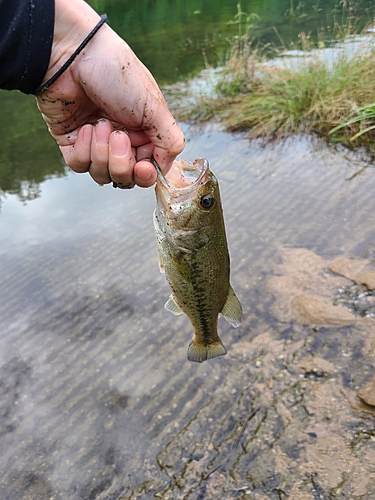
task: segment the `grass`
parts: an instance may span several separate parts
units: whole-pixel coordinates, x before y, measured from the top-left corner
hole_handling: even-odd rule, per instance
[[[314,50],[307,35],[300,35],[298,59],[285,57],[285,46],[279,51],[283,65],[266,64],[266,54],[269,47],[254,47],[248,35],[243,35],[232,44],[230,53],[217,78],[214,91],[211,95],[205,94],[195,96],[195,100],[187,105],[173,110],[180,119],[199,121],[204,121],[214,118],[222,123],[226,129],[233,131],[246,129],[251,137],[279,138],[293,133],[304,132],[315,132],[336,141],[350,141],[356,144],[371,143],[375,137],[375,48],[371,48],[370,43],[358,46],[354,53],[344,49],[330,61],[322,57],[322,51]]]
[[[342,123],[330,130],[329,134],[332,135],[336,134],[338,131],[343,129],[348,128],[354,124],[359,124],[360,130],[353,135],[350,139],[351,143],[352,142],[375,130],[375,103],[371,103],[371,104],[363,106],[354,110],[351,115]]]

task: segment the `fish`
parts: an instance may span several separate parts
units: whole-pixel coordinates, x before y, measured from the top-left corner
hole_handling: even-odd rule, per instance
[[[230,261],[218,181],[210,169],[207,159],[197,158],[193,163],[183,159],[175,160],[169,172],[165,176],[153,157],[152,162],[157,170],[156,195],[156,208],[154,212],[154,224],[157,241],[160,271],[164,273],[172,291],[164,307],[175,315],[186,313],[193,327],[195,333],[188,347],[187,359],[191,361],[200,363],[209,359],[225,355],[227,352],[218,334],[218,317],[220,313],[235,329],[240,326],[242,319],[242,307],[230,283]]]

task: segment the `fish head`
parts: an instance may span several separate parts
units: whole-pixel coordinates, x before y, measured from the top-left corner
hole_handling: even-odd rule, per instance
[[[174,162],[172,168],[165,176],[158,169],[158,178],[155,190],[157,202],[156,212],[161,229],[168,239],[180,247],[182,239],[185,247],[191,248],[197,245],[197,241],[209,241],[210,235],[215,229],[215,223],[222,219],[222,212],[218,182],[214,174],[210,171],[207,159],[198,158],[192,163],[182,159]],[[187,243],[191,238],[191,244]]]

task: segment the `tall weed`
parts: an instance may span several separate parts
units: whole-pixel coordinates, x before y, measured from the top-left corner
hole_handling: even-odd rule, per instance
[[[375,80],[375,43],[368,33],[363,42],[355,47],[349,43],[356,28],[356,21],[351,14],[355,13],[356,0],[342,0],[344,9],[341,10],[341,26],[336,17],[335,38],[350,40],[330,58],[326,57],[327,52],[316,48],[324,46],[324,36],[314,42],[309,34],[300,34],[297,42],[286,47],[284,41],[279,48],[255,45],[252,36],[254,16],[246,16],[238,3],[238,10],[233,22],[238,24],[238,34],[230,41],[224,65],[217,79],[212,97],[206,94],[196,99],[195,104],[184,108],[182,116],[203,120],[215,117],[221,120],[229,130],[248,129],[251,136],[279,137],[296,132],[317,132],[326,136],[332,129],[331,138],[340,133],[340,139],[352,138],[357,139],[375,130],[374,84]],[[269,50],[279,53],[277,60],[268,61]],[[291,2],[291,11],[295,12],[298,6]]]

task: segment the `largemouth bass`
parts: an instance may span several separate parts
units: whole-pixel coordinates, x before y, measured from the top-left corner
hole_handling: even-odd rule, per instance
[[[218,181],[210,170],[207,159],[196,159],[193,164],[184,160],[175,161],[169,173],[165,177],[153,158],[154,165],[158,173],[158,178],[155,190],[157,203],[154,215],[154,224],[157,238],[160,270],[165,273],[172,292],[164,308],[177,315],[184,313],[188,316],[194,329],[194,336],[188,347],[188,357],[190,361],[200,362],[226,354],[226,350],[217,333],[218,316],[220,312],[233,327],[238,327],[242,319],[242,307],[230,284],[230,262],[220,197]]]

